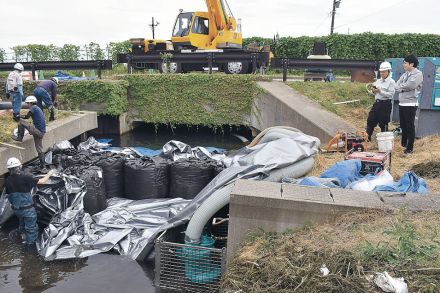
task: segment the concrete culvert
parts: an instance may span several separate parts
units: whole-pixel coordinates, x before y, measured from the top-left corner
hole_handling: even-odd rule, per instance
[[[158,198],[164,198],[168,197],[169,173],[169,166],[168,161],[160,157],[149,158],[147,157],[141,157],[143,158],[127,160],[125,163],[124,171],[125,175],[125,197],[131,199],[136,200]]]

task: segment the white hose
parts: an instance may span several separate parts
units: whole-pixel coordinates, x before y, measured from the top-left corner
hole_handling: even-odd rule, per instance
[[[230,199],[230,194],[234,185],[235,184],[229,184],[216,191],[206,200],[202,204],[196,211],[192,217],[188,225],[187,229],[185,233],[185,243],[191,243],[196,244],[200,243],[200,239],[204,228],[206,224],[211,217],[223,207],[229,203]]]
[[[298,131],[294,131],[286,129],[278,128],[277,129],[273,129],[269,131],[262,137],[258,143],[259,144],[270,142],[281,138],[291,138],[295,137],[298,133]]]
[[[252,141],[248,146],[248,147],[252,147],[258,144],[262,137],[268,132],[275,129],[284,129],[302,133],[303,132],[293,127],[285,126],[273,126],[275,127],[271,127],[267,128],[258,134]]]

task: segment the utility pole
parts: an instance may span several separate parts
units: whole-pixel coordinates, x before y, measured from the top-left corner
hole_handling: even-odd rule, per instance
[[[156,27],[160,24],[159,22],[155,22],[154,17],[152,17],[152,21],[150,25],[149,26],[151,27],[152,31],[153,39],[155,39],[155,27]]]
[[[342,0],[333,0],[333,8],[331,13],[332,17],[331,24],[330,35],[333,34],[334,30],[334,21],[337,7],[338,8],[339,8],[341,1]]]

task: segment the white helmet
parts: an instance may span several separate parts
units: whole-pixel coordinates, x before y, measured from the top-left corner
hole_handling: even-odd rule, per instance
[[[8,159],[7,164],[7,169],[9,169],[21,166],[21,162],[16,158],[14,157],[12,157]]]
[[[24,66],[20,63],[16,63],[14,66],[14,69],[21,71],[25,70],[24,69]]]
[[[50,79],[58,85],[59,81],[57,77],[53,77]]]
[[[386,62],[382,62],[380,65],[379,70],[380,71],[392,70],[392,67],[390,63],[385,61]]]
[[[37,100],[35,96],[28,96],[25,101],[25,103],[37,103]]]

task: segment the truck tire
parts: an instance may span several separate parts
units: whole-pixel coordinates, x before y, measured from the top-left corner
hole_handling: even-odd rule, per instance
[[[249,63],[243,62],[229,62],[225,65],[224,70],[224,72],[227,74],[244,74],[248,73],[249,65]]]
[[[174,74],[183,72],[182,71],[182,67],[180,63],[175,62],[171,62],[170,65],[170,69],[169,73]],[[165,73],[166,71],[167,64],[163,62],[159,65],[159,69],[160,73]]]

